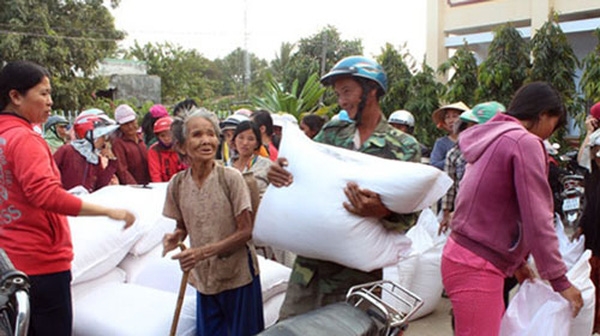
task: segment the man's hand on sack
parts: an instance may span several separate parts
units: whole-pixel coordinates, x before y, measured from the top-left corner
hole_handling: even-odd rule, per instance
[[[280,157],[272,164],[267,174],[267,178],[272,185],[276,187],[280,187],[287,186],[291,185],[293,181],[293,177],[291,173],[284,168],[288,166],[288,162],[286,158]]]
[[[349,201],[343,203],[344,208],[348,211],[356,215],[363,217],[374,217],[380,219],[390,215],[392,212],[384,206],[380,198],[379,194],[367,189],[363,189],[353,182],[349,182],[344,190],[344,192]]]

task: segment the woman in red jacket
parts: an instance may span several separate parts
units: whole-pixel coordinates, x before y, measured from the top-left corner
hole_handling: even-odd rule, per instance
[[[173,119],[169,116],[158,118],[153,127],[153,131],[158,141],[151,145],[148,151],[148,164],[150,176],[152,182],[168,182],[174,174],[186,168],[185,166],[181,161],[179,156],[173,147],[172,134],[170,129]]]
[[[26,273],[30,280],[30,304],[31,310],[30,335],[58,335],[70,336],[72,327],[72,310],[70,286],[73,254],[70,231],[65,215],[107,216],[113,219],[125,221],[125,227],[131,226],[136,218],[127,210],[108,208],[84,202],[62,188],[59,172],[48,146],[42,137],[33,130],[33,124],[44,123],[50,114],[52,105],[50,75],[45,68],[27,61],[18,61],[6,64],[0,73],[0,248],[4,249],[16,268]]]

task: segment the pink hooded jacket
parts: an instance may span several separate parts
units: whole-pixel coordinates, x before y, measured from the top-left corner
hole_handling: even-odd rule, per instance
[[[467,169],[461,182],[452,223],[452,237],[457,243],[489,261],[508,276],[512,276],[517,268],[524,264],[528,255],[532,254],[541,277],[550,281],[554,291],[562,291],[571,285],[565,276],[566,268],[558,249],[558,243],[553,224],[553,203],[552,194],[548,181],[548,162],[542,139],[527,131],[516,118],[503,114],[498,114],[485,124],[474,126],[460,134],[459,145],[467,162]]]

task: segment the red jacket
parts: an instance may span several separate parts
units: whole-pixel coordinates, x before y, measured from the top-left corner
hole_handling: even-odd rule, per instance
[[[177,152],[171,149],[167,149],[158,142],[153,143],[148,150],[148,164],[150,176],[152,182],[168,182],[173,175],[185,168],[181,162],[177,153]]]
[[[119,136],[122,134],[116,134],[111,141],[112,145],[112,149],[117,159],[118,163],[117,176],[121,185],[132,184],[148,184],[150,180],[148,169],[147,149],[143,141],[138,141],[137,144],[133,141]]]
[[[62,184],[65,189],[69,190],[76,186],[81,185],[91,192],[99,189],[109,184],[118,167],[117,160],[110,160],[106,168],[102,168],[101,162],[95,165],[86,161],[86,158],[76,151],[72,145],[68,144],[60,147],[54,154],[54,159],[60,171]]]
[[[26,120],[14,114],[2,113],[0,118],[0,248],[4,249],[16,268],[30,275],[48,274],[70,270],[73,254],[69,225],[65,215],[76,216],[80,211],[83,203],[80,199],[66,192],[62,187],[59,171],[52,157],[49,147],[41,136],[33,130],[32,125]]]

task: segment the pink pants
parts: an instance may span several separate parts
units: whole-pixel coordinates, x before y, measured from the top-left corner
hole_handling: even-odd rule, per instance
[[[443,284],[452,304],[455,324],[455,336],[471,335],[477,336],[484,335],[494,336],[499,334],[501,320],[504,313],[503,289],[505,275],[489,262],[463,247],[450,238],[444,248],[441,266]]]

